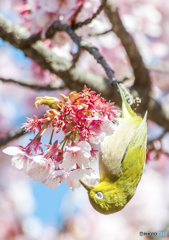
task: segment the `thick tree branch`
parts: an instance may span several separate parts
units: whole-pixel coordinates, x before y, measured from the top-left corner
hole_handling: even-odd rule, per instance
[[[12,23],[0,15],[0,36],[3,40],[8,42],[15,47],[23,51],[25,55],[30,58],[36,62],[44,69],[46,69],[60,77],[64,82],[67,87],[73,90],[80,91],[82,90],[85,84],[90,88],[98,92],[102,92],[104,97],[110,99],[112,98],[112,89],[110,88],[110,84],[107,80],[102,77],[89,72],[87,73],[81,69],[77,68],[72,68],[74,69],[69,70],[72,64],[65,59],[60,57],[59,57],[50,49],[45,48],[41,41],[31,45],[27,44],[27,48],[23,47],[23,42],[29,39],[30,34],[25,28],[13,25]]]
[[[46,86],[42,86],[30,84],[25,83],[11,79],[7,79],[3,78],[0,77],[0,81],[1,81],[5,83],[11,83],[19,85],[23,87],[29,88],[32,89],[39,91],[43,90],[44,92],[44,90],[47,91],[52,91],[56,90],[55,91],[60,89],[64,89],[65,87],[66,86],[62,83],[63,84],[50,84]]]
[[[132,66],[135,78],[135,82],[133,88],[135,90],[138,92],[142,102],[137,110],[139,113],[144,114],[145,110],[148,109],[148,118],[155,122],[159,125],[164,127],[167,131],[169,128],[169,118],[158,102],[153,99],[150,95],[151,88],[151,84],[149,74],[147,69],[144,64],[144,63],[132,36],[128,33],[123,25],[123,24],[118,13],[117,7],[115,5],[112,0],[107,0],[104,10],[112,25],[114,33],[118,36],[121,41],[127,53],[130,60],[131,66]]]
[[[161,105],[152,97],[150,97],[148,109],[148,118],[152,121],[153,121],[159,125],[163,127],[168,131],[169,131],[169,116],[167,112],[167,110],[163,109]],[[141,111],[140,112],[141,114]]]
[[[121,20],[116,6],[113,2],[112,0],[107,0],[106,4],[105,5],[105,12],[110,21],[112,25],[113,29],[114,32],[121,41],[125,49],[130,61],[131,65],[132,66],[135,78],[134,88],[138,91],[140,96],[144,96],[144,98],[142,98],[142,106],[144,106],[144,111],[146,107],[147,108],[149,100],[150,84],[150,79],[148,71],[144,64],[144,63],[136,45],[134,40],[131,35],[127,32]]]
[[[99,53],[98,49],[87,42],[83,40],[78,36],[77,35],[69,25],[61,23],[62,22],[56,21],[48,28],[48,29],[46,32],[46,38],[52,38],[56,32],[64,31],[68,33],[68,34],[72,39],[79,47],[80,48],[87,51],[88,52],[94,57],[99,64],[101,64],[110,80],[112,81],[110,82],[119,82],[115,79],[114,72],[109,66],[103,56]],[[36,39],[36,41],[41,40],[41,35],[38,33],[36,37],[34,36],[33,35],[33,39]],[[29,42],[27,43],[30,43],[30,38],[26,39],[24,40]],[[26,44],[23,44],[24,48],[25,48]],[[22,41],[21,46],[23,43]]]

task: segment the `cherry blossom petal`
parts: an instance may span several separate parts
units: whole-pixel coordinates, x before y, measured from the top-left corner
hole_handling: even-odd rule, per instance
[[[15,169],[22,170],[26,171],[27,168],[27,164],[26,164],[29,159],[29,157],[23,150],[22,151],[20,147],[8,147],[2,151],[4,152],[4,153],[9,155],[13,155],[12,160],[11,158],[12,165]]]
[[[44,156],[36,156],[32,157],[32,162],[30,164],[29,168],[27,172],[27,175],[33,179],[38,182],[43,182],[47,177],[50,173],[50,172],[54,171],[54,165],[52,161],[49,161],[44,158],[42,157]]]
[[[26,165],[25,167],[26,163],[27,159],[28,160],[27,156],[21,155],[17,155],[13,156],[11,160],[12,164],[12,168],[13,167],[16,169],[21,170],[26,169]]]
[[[106,136],[113,134],[115,128],[115,124],[112,123],[107,117],[103,117],[102,115],[95,113],[95,116],[93,117],[88,118],[89,122],[89,124],[92,128],[90,129],[97,135],[90,137],[90,142],[94,144],[98,144],[103,141]]]
[[[100,180],[100,178],[97,172],[96,172],[92,169],[87,169],[87,170],[84,175],[82,179],[81,180],[85,183],[90,186],[93,186],[98,184]]]
[[[89,143],[84,141],[80,141],[76,146],[71,147],[67,147],[67,151],[63,154],[63,161],[60,165],[60,168],[62,168],[66,171],[70,169],[75,167],[75,164],[77,164],[80,168],[84,168],[89,166],[89,160],[91,156],[90,150],[91,152],[91,147]]]
[[[48,187],[52,190],[56,188],[60,185],[61,181],[63,180],[66,173],[62,170],[55,170],[57,171],[52,171],[54,172],[50,174],[48,178],[45,179],[43,183],[44,183],[46,187]]]
[[[79,180],[83,177],[86,170],[84,169],[76,169],[72,171],[70,171],[70,172],[65,180],[66,180],[68,186],[74,190],[75,188],[79,188],[81,184],[80,184]]]
[[[81,185],[79,180],[81,180],[85,182],[86,184],[91,185],[96,185],[99,181],[99,177],[98,175],[94,170],[90,169],[76,169],[72,171],[70,171],[70,172],[67,176],[66,181],[68,186],[74,190],[75,188],[79,188]]]
[[[18,147],[10,146],[12,147],[8,147],[2,150],[5,154],[12,155],[23,154],[24,152]]]

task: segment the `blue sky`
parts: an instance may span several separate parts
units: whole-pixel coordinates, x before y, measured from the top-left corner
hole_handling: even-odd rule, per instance
[[[35,198],[35,210],[34,215],[40,218],[45,225],[57,223],[59,225],[63,224],[62,223],[62,215],[60,211],[60,207],[62,202],[62,200],[67,192],[70,191],[71,191],[67,186],[67,185],[62,183],[59,187],[54,190],[51,190],[41,183],[39,183],[32,181],[33,190],[33,194]]]

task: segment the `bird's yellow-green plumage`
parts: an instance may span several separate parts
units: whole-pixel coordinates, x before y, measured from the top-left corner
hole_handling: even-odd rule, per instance
[[[146,123],[147,111],[143,119],[136,114],[131,108],[129,104],[127,103],[122,89],[119,84],[119,89],[122,99],[122,119],[118,126],[114,132],[111,136],[107,136],[101,145],[101,149],[99,163],[100,177],[100,181],[98,185],[94,187],[87,186],[87,185],[81,182],[88,191],[89,198],[90,202],[95,209],[99,212],[103,214],[110,214],[118,211],[124,208],[124,207],[134,195],[138,184],[141,178],[144,169],[146,154],[147,132],[147,125]]]

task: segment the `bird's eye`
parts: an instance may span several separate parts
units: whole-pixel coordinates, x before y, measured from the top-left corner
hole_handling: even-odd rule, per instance
[[[96,198],[101,199],[103,199],[103,193],[102,192],[98,192],[95,194]]]

